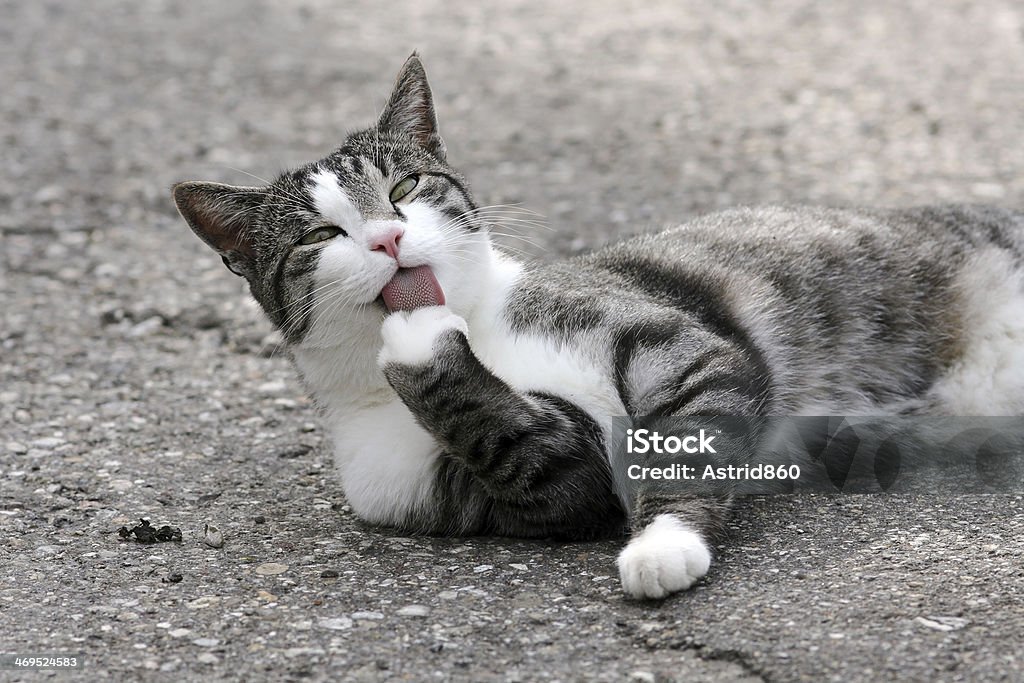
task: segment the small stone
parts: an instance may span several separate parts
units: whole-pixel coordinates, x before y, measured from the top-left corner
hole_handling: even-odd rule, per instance
[[[528,571],[528,566],[524,564],[513,563],[515,564],[513,564],[508,565],[512,568],[517,570],[518,571]]]
[[[35,192],[33,196],[33,202],[40,204],[46,204],[60,202],[66,197],[67,191],[63,186],[52,184],[43,187]]]
[[[257,387],[257,391],[263,394],[274,394],[284,392],[287,388],[287,384],[283,381],[271,381],[262,384]]]
[[[359,611],[351,613],[351,618],[355,620],[380,620],[384,619],[383,613],[370,611]]]
[[[638,670],[630,673],[628,680],[632,683],[655,683],[656,679],[655,675],[651,672],[647,671]]]
[[[192,315],[190,321],[195,328],[201,330],[208,330],[220,327],[226,323],[224,319],[220,317],[216,310],[209,308],[203,308]]]
[[[224,543],[223,535],[217,527],[207,524],[204,527],[204,536],[203,540],[206,545],[213,548],[219,548],[223,547]]]
[[[178,573],[171,573],[166,577],[162,579],[162,583],[169,583],[174,584],[182,582],[183,578],[182,574]]]
[[[397,612],[398,616],[423,618],[429,616],[430,610],[428,607],[423,605],[413,604],[400,608]]]
[[[277,457],[285,459],[292,459],[304,456],[309,453],[312,449],[310,446],[300,444],[283,449],[277,453]]]
[[[270,562],[272,563],[265,563],[261,564],[255,568],[255,573],[261,575],[265,576],[282,574],[288,570],[289,566],[285,564]]]
[[[186,603],[189,609],[203,609],[214,605],[220,602],[221,598],[219,596],[211,595],[204,596],[201,596]]]
[[[215,664],[220,661],[218,657],[212,653],[204,652],[197,657],[196,661],[206,664]]]
[[[321,578],[338,578],[339,572],[335,570],[329,569],[321,572]]]
[[[24,444],[15,441],[11,441],[6,444],[6,448],[8,451],[17,455],[22,455],[28,452],[28,448]]]
[[[37,557],[45,557],[49,556],[54,555],[60,552],[60,548],[58,546],[50,545],[42,545],[37,547],[34,551],[34,555]]]
[[[210,648],[218,646],[220,644],[220,640],[215,638],[197,638],[192,641],[193,644],[201,647]]]
[[[168,631],[168,635],[174,638],[183,638],[191,635],[192,631],[186,628],[179,628]]]
[[[474,573],[484,573],[493,570],[493,565],[482,564],[484,565],[479,565],[473,568]]]
[[[454,600],[458,598],[458,594],[456,591],[452,591],[443,591],[438,594],[438,598],[441,600]]]
[[[31,444],[33,447],[47,450],[55,448],[64,444],[65,440],[55,437],[43,437],[32,441]]]
[[[163,318],[158,315],[154,315],[136,324],[129,329],[127,335],[133,338],[137,338],[149,336],[153,334],[164,326],[165,322]]]
[[[947,632],[964,628],[971,622],[967,619],[958,617],[942,616],[932,616],[927,618],[923,617],[918,617],[914,620],[923,626],[936,631]]]
[[[351,628],[353,624],[353,620],[347,617],[339,617],[335,618],[322,619],[318,623],[319,627],[331,630],[346,630]]]

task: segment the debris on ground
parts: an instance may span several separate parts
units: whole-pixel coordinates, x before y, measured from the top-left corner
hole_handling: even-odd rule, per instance
[[[158,528],[152,526],[148,520],[144,519],[140,519],[141,524],[129,529],[125,526],[121,527],[118,532],[119,536],[124,540],[128,540],[134,535],[137,542],[145,544],[152,544],[160,542],[182,542],[182,533],[180,528],[164,525]]]

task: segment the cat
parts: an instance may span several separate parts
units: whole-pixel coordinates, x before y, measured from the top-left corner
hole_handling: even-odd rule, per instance
[[[413,533],[593,539],[632,534],[617,561],[623,590],[631,597],[656,599],[689,588],[710,570],[712,545],[722,534],[733,497],[727,489],[706,497],[662,490],[623,490],[610,462],[613,416],[649,416],[890,414],[1021,415],[1024,403],[1024,213],[972,206],[877,210],[771,207],[728,210],[557,263],[522,263],[492,245],[488,233],[493,213],[476,205],[465,179],[448,164],[424,67],[415,52],[405,64],[375,126],[350,135],[337,151],[258,188],[186,181],[172,188],[177,208],[194,232],[220,255],[229,269],[247,280],[252,294],[286,341],[296,368],[323,416],[347,501],[363,520]]]

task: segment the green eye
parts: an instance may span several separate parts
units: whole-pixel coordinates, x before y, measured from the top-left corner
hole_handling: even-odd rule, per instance
[[[325,241],[344,233],[342,229],[332,226],[315,229],[307,233],[300,238],[299,244],[305,245],[309,245]]]
[[[394,186],[390,193],[389,198],[392,203],[396,203],[408,195],[418,184],[418,176],[414,175],[410,175]]]

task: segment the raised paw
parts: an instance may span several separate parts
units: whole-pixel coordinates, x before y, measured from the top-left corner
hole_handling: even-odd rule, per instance
[[[433,358],[435,341],[446,332],[454,329],[468,335],[468,327],[465,320],[451,311],[447,306],[429,306],[415,309],[411,311],[399,311],[391,314],[385,319],[381,329],[383,345],[378,356],[378,364],[382,367],[389,364],[420,365],[427,363]]]
[[[618,564],[623,589],[630,596],[639,599],[661,599],[674,592],[686,590],[707,573],[711,559],[710,549],[699,534],[672,515],[664,514],[658,516],[638,535],[631,540],[619,555]]]

